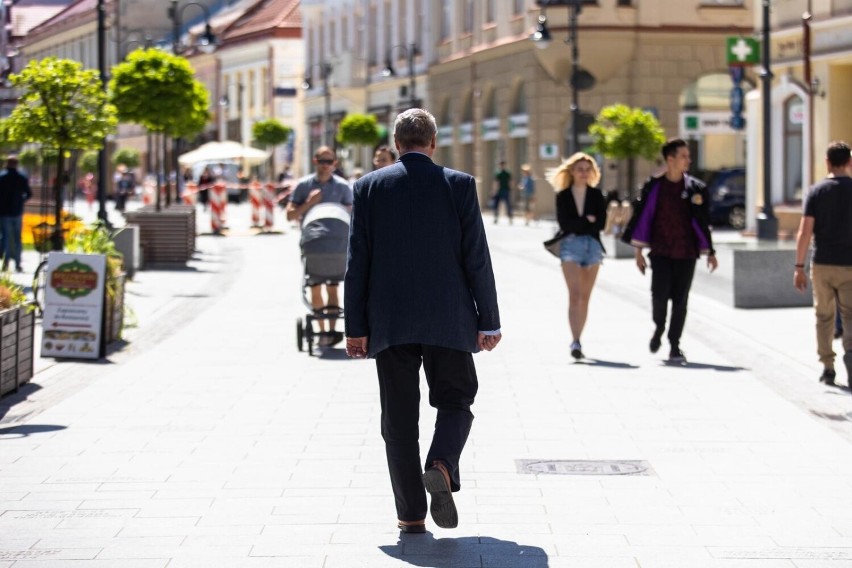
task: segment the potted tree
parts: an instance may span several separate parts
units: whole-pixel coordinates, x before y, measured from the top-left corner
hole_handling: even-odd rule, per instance
[[[40,143],[43,149],[55,150],[57,174],[53,176],[52,189],[54,204],[54,228],[52,244],[54,250],[62,250],[64,241],[61,226],[63,200],[62,189],[66,176],[65,161],[71,150],[95,150],[101,148],[105,137],[115,129],[117,123],[115,107],[108,103],[98,72],[94,70],[84,70],[82,64],[73,60],[49,57],[32,61],[18,74],[10,75],[9,80],[22,94],[18,103],[5,123],[6,131],[10,141],[20,144],[27,143]]]
[[[31,379],[33,375],[34,335],[35,314],[32,308],[28,306],[26,296],[21,286],[12,281],[8,274],[1,274],[0,279],[0,396],[16,390]]]
[[[348,115],[340,121],[336,140],[342,144],[349,144],[357,147],[366,146],[373,146],[379,142],[381,136],[377,120],[375,115],[370,115],[356,113]],[[355,166],[362,167],[359,155],[355,162]]]
[[[285,125],[276,119],[271,119],[261,120],[255,123],[252,128],[252,134],[255,142],[266,148],[271,146],[273,150],[270,157],[271,171],[270,178],[274,178],[276,169],[274,147],[284,143],[288,140],[292,132],[291,128]]]

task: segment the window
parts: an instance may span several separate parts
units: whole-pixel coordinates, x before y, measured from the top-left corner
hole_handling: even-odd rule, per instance
[[[441,32],[440,36],[441,40],[445,41],[449,39],[451,35],[451,29],[452,15],[451,11],[452,5],[452,0],[443,0],[441,10],[442,10],[441,19],[441,26],[440,30]]]
[[[633,4],[632,0],[618,0],[617,5],[617,6],[622,7],[631,7]]]
[[[495,22],[495,0],[486,0],[485,5],[486,3],[485,10],[485,23],[489,24]]]
[[[518,15],[522,14],[524,10],[524,6],[525,2],[524,0],[513,0],[513,14]]]
[[[471,33],[473,29],[474,9],[475,0],[464,0],[463,27],[463,33]]]
[[[804,108],[803,100],[798,96],[792,96],[784,104],[784,178],[783,186],[784,190],[784,200],[789,202],[800,201],[802,197],[803,136]]]

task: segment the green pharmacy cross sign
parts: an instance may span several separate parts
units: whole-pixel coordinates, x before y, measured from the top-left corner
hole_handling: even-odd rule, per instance
[[[728,66],[747,66],[760,64],[760,45],[758,40],[749,37],[737,36],[735,37],[728,37],[726,41],[726,57]]]

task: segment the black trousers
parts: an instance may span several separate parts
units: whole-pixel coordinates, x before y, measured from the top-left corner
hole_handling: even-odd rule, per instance
[[[459,466],[460,456],[469,434],[474,417],[470,410],[479,386],[471,353],[445,348],[418,344],[394,345],[378,353],[376,359],[380,390],[381,412],[381,432],[385,442],[389,471],[399,520],[416,521],[424,519],[427,513],[426,494],[421,477],[425,467],[429,467],[436,459],[444,462],[450,474],[453,492],[460,489]],[[438,410],[431,445],[423,466],[420,460],[419,435],[420,369],[422,363],[429,388],[429,404]]]
[[[653,320],[658,331],[665,329],[666,324],[668,301],[672,302],[672,310],[668,333],[668,338],[672,347],[678,347],[685,323],[689,293],[694,274],[696,263],[696,259],[676,259],[651,255],[652,278],[651,283]]]

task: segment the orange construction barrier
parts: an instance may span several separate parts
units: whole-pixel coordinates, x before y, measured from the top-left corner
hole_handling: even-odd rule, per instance
[[[225,226],[227,198],[227,191],[224,183],[216,182],[209,191],[209,199],[211,215],[211,229],[214,234],[220,234]]]
[[[143,201],[143,205],[154,205],[156,198],[156,181],[153,175],[145,178],[143,182],[143,190],[142,195]]]
[[[251,209],[251,227],[258,227],[261,225],[260,220],[260,216],[262,197],[262,193],[263,193],[261,184],[255,179],[249,186],[248,192]]]
[[[273,183],[266,183],[263,189],[262,196],[263,204],[265,212],[264,225],[264,230],[269,231],[273,230],[274,220],[274,207],[276,202],[275,187]]]
[[[186,205],[190,205],[194,206],[196,204],[199,190],[197,184],[193,182],[187,182],[184,188],[182,195],[182,202]]]

